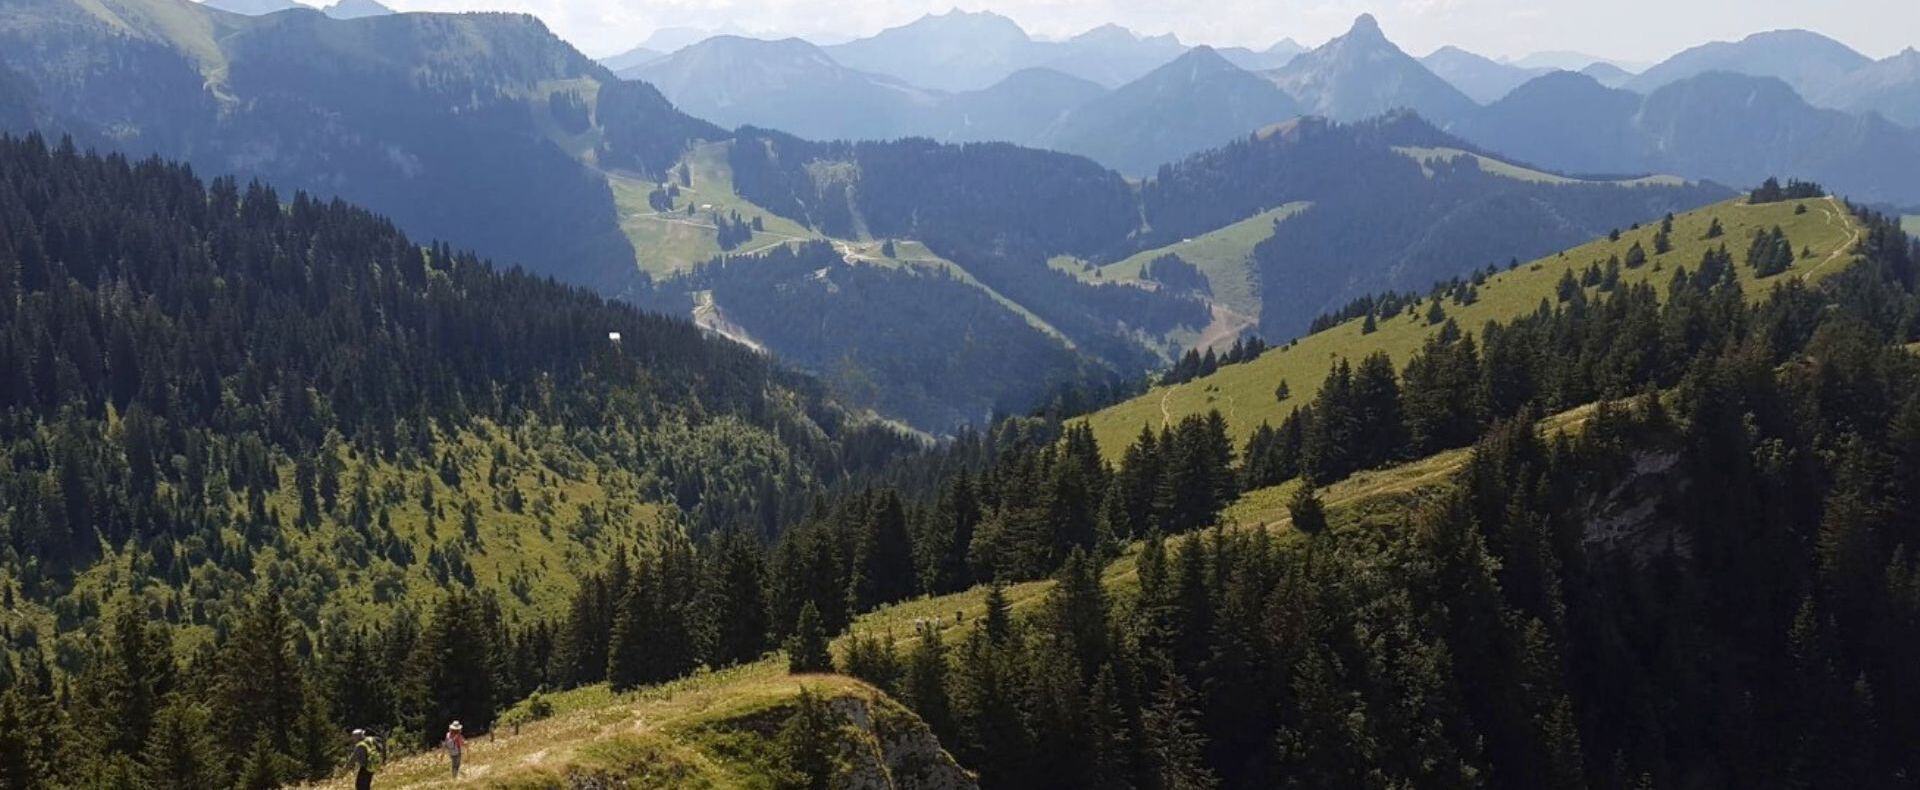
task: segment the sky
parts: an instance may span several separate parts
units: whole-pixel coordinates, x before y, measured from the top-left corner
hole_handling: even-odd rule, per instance
[[[1732,40],[1765,30],[1802,27],[1831,37],[1877,59],[1920,44],[1920,0],[687,0],[383,0],[400,11],[518,11],[540,16],[550,28],[589,55],[605,56],[635,47],[658,28],[693,27],[775,37],[793,35],[828,43],[866,35],[956,7],[972,11],[989,10],[1013,18],[1032,34],[1062,38],[1108,22],[1146,34],[1175,33],[1186,43],[1262,48],[1286,36],[1311,47],[1344,32],[1359,13],[1373,13],[1390,39],[1417,56],[1449,43],[1493,57],[1518,57],[1532,52],[1569,50],[1641,64],[1656,62],[1682,49],[1711,40]]]

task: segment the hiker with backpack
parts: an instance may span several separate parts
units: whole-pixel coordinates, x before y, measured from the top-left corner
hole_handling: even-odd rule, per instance
[[[374,775],[378,772],[385,757],[384,747],[380,740],[363,729],[356,729],[351,732],[355,742],[350,759],[355,769],[355,790],[370,790]]]
[[[461,761],[465,748],[465,741],[462,733],[463,725],[456,719],[450,724],[443,741],[443,745],[450,758],[453,779],[458,780],[460,776]]]

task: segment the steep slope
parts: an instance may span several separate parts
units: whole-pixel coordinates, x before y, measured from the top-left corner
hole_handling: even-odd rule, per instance
[[[615,293],[630,288],[637,274],[603,178],[588,163],[654,173],[673,162],[690,139],[720,132],[681,114],[650,88],[619,86],[614,78],[527,16],[406,14],[337,21],[308,11],[242,18],[180,0],[37,1],[0,7],[0,58],[34,84],[63,129],[97,130],[102,143],[138,156],[154,153],[189,160],[207,172],[238,173],[352,200],[386,211],[409,230],[425,236],[452,237],[555,276]]]
[[[1420,59],[1421,64],[1477,102],[1484,104],[1495,102],[1517,87],[1550,70],[1537,68],[1527,68],[1499,62],[1453,46],[1445,46]]]
[[[1198,47],[1138,80],[1077,107],[1035,141],[1040,146],[1083,155],[1129,175],[1146,175],[1161,165],[1300,114],[1299,104],[1270,82],[1237,67],[1208,47]]]
[[[681,110],[727,127],[746,125],[768,126],[804,136],[828,139],[890,139],[918,129],[922,119],[942,98],[890,78],[843,67],[818,47],[796,38],[771,41],[720,35],[622,73],[621,77],[649,81]]]
[[[1854,70],[1825,91],[1810,98],[1823,105],[1859,113],[1876,112],[1896,123],[1912,128],[1920,128],[1920,51],[1910,47],[1899,54]]]
[[[1269,73],[1274,82],[1301,102],[1307,112],[1340,121],[1358,121],[1398,109],[1412,110],[1444,127],[1468,118],[1478,106],[1471,99],[1388,41],[1371,14],[1358,17],[1349,32]]]
[[[1838,200],[1805,201],[1810,210],[1798,214],[1798,202],[1753,206],[1737,199],[1675,216],[1672,252],[1652,256],[1658,221],[1623,233],[1617,241],[1607,237],[1473,279],[1474,300],[1463,304],[1453,287],[1435,288],[1431,294],[1410,293],[1397,313],[1380,317],[1371,332],[1357,316],[1268,353],[1251,363],[1226,367],[1215,375],[1173,387],[1159,387],[1135,399],[1094,414],[1087,420],[1101,446],[1111,454],[1138,435],[1143,425],[1155,428],[1216,409],[1226,416],[1230,435],[1243,442],[1262,422],[1277,426],[1292,411],[1309,402],[1337,359],[1358,360],[1374,352],[1384,352],[1399,366],[1443,327],[1428,316],[1429,303],[1440,303],[1445,317],[1467,332],[1489,321],[1506,321],[1535,311],[1542,302],[1557,302],[1556,286],[1566,274],[1580,280],[1591,266],[1605,270],[1609,259],[1625,259],[1636,244],[1652,257],[1647,265],[1619,271],[1620,284],[1645,283],[1665,288],[1678,268],[1696,269],[1704,253],[1723,244],[1736,256],[1735,273],[1750,299],[1763,297],[1774,285],[1792,281],[1816,281],[1840,272],[1849,262],[1860,232],[1857,223]],[[1742,257],[1754,231],[1782,227],[1794,249],[1812,252],[1797,258],[1786,273],[1758,279]],[[1284,381],[1293,395],[1286,400],[1276,399],[1275,388]],[[1720,222],[1724,236],[1707,238],[1709,225]],[[1591,282],[1584,287],[1589,296],[1599,293]],[[1299,220],[1279,224],[1282,230]]]
[[[1837,41],[1805,30],[1779,30],[1751,35],[1737,42],[1715,42],[1688,49],[1644,71],[1625,86],[1645,95],[1673,83],[1715,71],[1728,72],[1758,77],[1775,77],[1787,83],[1803,96],[1816,97],[1840,82],[1851,72],[1870,64],[1871,60]]]

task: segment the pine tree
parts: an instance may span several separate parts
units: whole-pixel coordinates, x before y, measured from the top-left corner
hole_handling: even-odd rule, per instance
[[[1207,739],[1200,729],[1194,707],[1194,695],[1179,673],[1168,673],[1160,690],[1155,694],[1152,707],[1143,713],[1145,755],[1156,787],[1165,790],[1205,790],[1219,786],[1219,781],[1205,762]]]
[[[837,766],[840,743],[838,716],[827,701],[803,685],[795,700],[794,711],[778,733],[778,745],[789,780],[782,785],[805,790],[830,790],[835,787],[839,772]]]
[[[236,790],[273,790],[283,785],[292,774],[291,760],[275,749],[272,738],[263,732],[254,741],[241,764],[235,786]]]
[[[795,674],[829,672],[833,671],[833,662],[828,650],[828,641],[822,627],[819,612],[812,602],[808,602],[802,608],[794,634],[787,643],[789,673]]]
[[[141,755],[141,779],[143,786],[157,790],[199,790],[223,785],[224,774],[209,727],[209,715],[205,708],[175,694],[160,710],[154,721],[152,733]]]
[[[1294,529],[1307,535],[1317,535],[1326,531],[1328,524],[1324,506],[1312,487],[1307,485],[1301,485],[1288,502],[1289,515]]]
[[[299,719],[304,702],[302,677],[292,652],[293,624],[276,595],[270,592],[256,598],[222,648],[219,679],[215,682],[215,720],[222,729],[222,744],[231,755],[255,755],[264,747],[273,759],[254,760],[254,768],[265,773],[255,776],[282,776],[279,766],[281,756],[291,752],[291,725]]]
[[[729,530],[719,538],[715,551],[718,556],[709,564],[708,585],[711,590],[709,608],[713,634],[712,664],[722,666],[753,661],[768,649],[771,627],[765,595],[765,573],[760,548],[743,530]]]
[[[948,665],[946,644],[938,625],[931,622],[922,622],[917,625],[916,641],[907,657],[902,691],[905,703],[941,738],[950,742],[954,735],[951,701],[947,685]]]
[[[649,639],[657,628],[653,622],[661,608],[659,581],[649,562],[642,562],[639,569],[631,575],[627,588],[620,597],[616,607],[607,650],[606,678],[614,691],[624,691],[663,680],[654,674],[655,658],[652,654],[664,646],[650,643]]]
[[[437,728],[457,719],[476,731],[483,732],[490,728],[497,702],[497,693],[494,683],[495,655],[495,629],[489,618],[488,608],[478,595],[456,589],[439,602],[419,641],[413,663],[421,675],[421,686],[425,695],[427,727]]]

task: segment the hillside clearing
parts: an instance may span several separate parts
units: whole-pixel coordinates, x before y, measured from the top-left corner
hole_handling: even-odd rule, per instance
[[[1116,262],[1091,268],[1085,263],[1069,257],[1055,258],[1051,265],[1089,282],[1140,283],[1142,270],[1148,262],[1172,253],[1198,268],[1207,279],[1215,302],[1256,323],[1262,308],[1258,280],[1252,257],[1254,247],[1272,236],[1275,223],[1283,221],[1311,207],[1311,202],[1292,202],[1199,236],[1155,249],[1141,252]]]
[[[1401,365],[1438,330],[1420,311],[1379,321],[1376,333],[1363,334],[1361,320],[1351,321],[1269,352],[1251,363],[1223,368],[1215,375],[1173,387],[1158,387],[1137,398],[1085,417],[1108,459],[1117,459],[1145,426],[1157,430],[1166,423],[1217,409],[1227,417],[1230,437],[1241,444],[1261,422],[1277,424],[1297,406],[1311,401],[1334,362],[1343,358],[1356,361],[1374,352],[1383,352]],[[1651,257],[1647,265],[1621,271],[1622,283],[1648,282],[1665,291],[1676,267],[1696,267],[1704,252],[1723,244],[1736,256],[1736,272],[1750,299],[1760,299],[1780,278],[1797,277],[1814,281],[1840,270],[1860,232],[1856,222],[1836,198],[1755,205],[1737,199],[1676,216],[1670,253]],[[1623,258],[1635,242],[1651,253],[1658,221],[1631,230],[1624,229],[1617,241],[1605,238],[1496,274],[1479,287],[1479,300],[1467,306],[1445,301],[1444,310],[1463,330],[1477,333],[1487,322],[1512,320],[1554,300],[1556,286],[1566,272],[1579,273],[1616,255]],[[1812,253],[1798,258],[1787,272],[1765,279],[1756,278],[1743,259],[1751,235],[1777,225],[1784,230],[1795,249]],[[1703,237],[1714,219],[1721,221],[1725,235],[1710,241]],[[1292,394],[1286,402],[1276,400],[1275,389],[1284,380]],[[1805,204],[1809,210],[1796,214],[1796,207]]]
[[[634,249],[639,268],[658,278],[684,271],[723,254],[713,216],[729,217],[736,212],[746,222],[760,217],[765,230],[753,232],[751,239],[727,254],[747,255],[785,243],[822,238],[819,234],[744,199],[734,191],[728,152],[730,141],[695,144],[668,178],[673,179],[681,166],[687,171],[688,183],[680,186],[670,211],[657,211],[647,199],[659,184],[630,174],[610,173],[606,176],[614,195],[622,229]]]
[[[1633,179],[1613,180],[1581,179],[1549,173],[1486,156],[1454,148],[1397,146],[1394,150],[1419,162],[1427,176],[1432,177],[1431,164],[1437,161],[1449,161],[1464,157],[1471,159],[1483,172],[1526,182],[1559,185],[1586,184],[1612,184],[1624,186],[1673,186],[1685,184],[1685,179],[1676,176],[1656,175]]]

